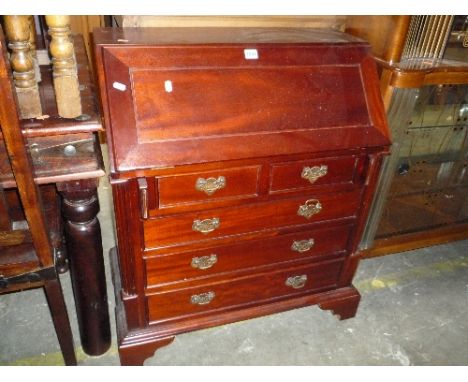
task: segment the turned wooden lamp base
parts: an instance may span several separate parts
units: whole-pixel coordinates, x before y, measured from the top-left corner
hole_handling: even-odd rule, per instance
[[[361,296],[353,286],[349,286],[318,294],[306,295],[256,306],[222,312],[210,316],[190,318],[172,323],[164,323],[138,330],[128,330],[126,322],[124,307],[119,293],[116,293],[116,306],[115,310],[117,325],[118,346],[121,365],[132,366],[143,365],[144,361],[152,356],[160,348],[171,344],[177,334],[239,321],[312,305],[318,305],[321,310],[329,310],[341,320],[355,317]],[[114,290],[120,290],[120,275],[118,269],[116,248],[112,248],[110,253]]]

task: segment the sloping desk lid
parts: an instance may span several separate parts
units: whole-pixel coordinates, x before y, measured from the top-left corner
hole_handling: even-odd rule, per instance
[[[374,62],[369,53],[369,47],[365,42],[339,32],[301,29],[229,28],[142,28],[114,29],[95,30],[96,53],[101,94],[112,159],[113,171],[170,167],[177,165],[246,158],[389,145],[389,136]]]

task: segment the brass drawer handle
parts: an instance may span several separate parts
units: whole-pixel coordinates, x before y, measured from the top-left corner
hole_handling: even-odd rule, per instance
[[[205,192],[208,195],[212,195],[214,192],[223,188],[226,186],[226,180],[224,176],[220,176],[217,178],[211,177],[207,179],[203,178],[198,178],[195,185],[195,189],[199,191]]]
[[[328,171],[328,166],[326,165],[319,165],[321,166],[305,167],[304,167],[302,171],[301,176],[303,179],[309,180],[310,183],[314,183],[317,179],[326,175]]]
[[[295,289],[299,289],[304,287],[307,281],[307,275],[300,275],[296,276],[293,276],[286,279],[285,285],[291,287]]]
[[[191,265],[194,268],[203,270],[206,269],[211,268],[217,261],[217,256],[216,254],[212,254],[208,256],[196,257],[192,258]]]
[[[315,242],[313,238],[310,238],[312,239],[297,241],[293,241],[293,243],[291,247],[292,250],[301,253],[307,252],[308,251],[314,246]]]
[[[215,294],[212,290],[208,292],[196,295],[192,295],[190,299],[191,304],[198,305],[204,305],[208,304],[214,299],[215,295]]]
[[[297,213],[300,216],[302,216],[308,219],[312,216],[319,213],[322,209],[322,205],[318,199],[308,199],[304,204],[299,206]]]
[[[210,233],[211,232],[218,228],[220,224],[220,219],[218,218],[208,218],[210,219],[198,220],[194,220],[192,226],[192,230],[200,232],[204,234]]]

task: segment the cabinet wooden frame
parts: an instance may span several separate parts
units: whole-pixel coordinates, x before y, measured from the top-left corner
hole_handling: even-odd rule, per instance
[[[97,68],[110,151],[111,175],[118,246],[112,252],[120,359],[123,364],[140,364],[158,348],[171,342],[175,334],[314,304],[338,314],[342,319],[354,316],[361,296],[351,283],[360,258],[358,246],[374,191],[382,157],[388,153],[390,142],[374,61],[365,42],[338,32],[300,29],[158,28],[99,29],[95,33]],[[199,178],[210,179],[213,188],[207,193],[196,186]],[[165,295],[185,301],[183,306],[169,307]],[[271,258],[246,259],[261,250],[270,251]],[[308,241],[300,247],[285,244],[290,237]],[[271,293],[254,298],[262,283]],[[332,245],[330,231],[340,235],[338,247]],[[282,244],[281,254],[268,244],[271,240]],[[304,175],[304,170],[318,167],[317,175]],[[318,256],[309,251],[317,240]],[[306,253],[302,258],[297,254],[297,247]],[[176,189],[172,201],[169,186]]]

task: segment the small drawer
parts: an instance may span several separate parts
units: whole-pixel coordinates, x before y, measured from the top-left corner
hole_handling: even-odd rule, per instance
[[[149,320],[153,322],[158,321],[165,321],[193,315],[208,313],[213,310],[218,310],[236,306],[259,304],[267,300],[278,299],[297,294],[334,287],[337,283],[343,262],[340,258],[319,264],[297,267],[243,277],[237,279],[220,281],[216,283],[201,285],[174,291],[166,291],[147,295],[148,312]]]
[[[274,201],[241,205],[236,207],[212,209],[205,211],[187,213],[166,217],[153,218],[143,221],[145,249],[169,247],[184,244],[215,239],[230,235],[245,234],[257,231],[304,225],[311,223],[342,218],[354,217],[360,205],[361,189],[343,193],[302,196]]]
[[[347,156],[345,157],[335,157],[323,158],[292,162],[272,164],[271,170],[270,193],[274,193],[311,188],[328,185],[340,185],[351,184],[355,182],[357,177],[356,174],[358,168],[359,156]]]
[[[188,204],[199,202],[257,196],[258,178],[260,166],[251,166],[249,167],[222,169],[217,171],[202,172],[162,177],[158,178],[159,200],[159,208],[166,208],[182,204]]]
[[[225,272],[229,272],[277,263],[307,259],[320,258],[326,255],[343,254],[346,249],[352,225],[344,225],[332,227],[305,231],[258,240],[243,241],[235,244],[194,251],[189,251],[168,255],[146,258],[146,264],[147,286],[154,286],[197,278],[201,278]]]

